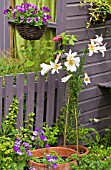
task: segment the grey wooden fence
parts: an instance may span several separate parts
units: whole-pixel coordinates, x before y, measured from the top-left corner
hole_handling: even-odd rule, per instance
[[[48,75],[48,79],[46,80],[44,75],[43,77],[39,71],[38,75],[38,79],[39,80],[35,81],[35,73],[29,73],[25,78],[25,74],[18,74],[16,77],[16,83],[14,86],[14,77],[13,75],[9,75],[5,77],[5,85],[3,88],[2,85],[3,77],[0,77],[0,125],[1,127],[2,118],[5,119],[5,118],[8,113],[8,111],[9,107],[13,100],[13,97],[16,96],[19,101],[19,107],[17,121],[17,128],[18,128],[23,125],[23,119],[27,121],[28,115],[31,111],[35,113],[35,122],[34,122],[36,127],[41,128],[43,124],[44,120],[49,126],[55,122],[57,117],[60,112],[61,108],[65,103],[66,89],[66,84],[62,83],[61,82],[61,77],[65,76],[65,72],[63,71],[62,71],[58,74],[54,74],[53,76],[50,72]],[[28,82],[25,85],[24,82]]]

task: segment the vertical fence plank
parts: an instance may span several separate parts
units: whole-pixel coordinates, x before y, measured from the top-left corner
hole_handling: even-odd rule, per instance
[[[44,109],[44,100],[45,86],[45,76],[42,76],[40,72],[38,73],[38,77],[37,92],[37,96],[36,111],[36,115],[35,126],[39,128],[40,129],[41,129],[43,125],[43,121]]]
[[[2,111],[2,77],[0,77],[0,127],[1,129],[2,119],[2,114],[3,116]]]
[[[13,98],[13,76],[12,75],[8,75],[6,76],[5,77],[5,89],[4,94],[5,92],[4,97],[4,118],[5,120],[7,113],[8,115],[10,105],[12,104]]]
[[[49,72],[48,77],[48,81],[47,96],[47,105],[46,118],[46,122],[50,127],[53,123],[54,115],[54,108],[55,94],[55,80],[57,76],[56,72],[53,76],[51,73],[52,72]]]
[[[17,119],[17,123],[16,128],[18,128],[22,126],[23,124],[23,116],[24,102],[24,74],[18,74],[16,80],[17,81],[16,86],[16,95],[19,102],[18,114]]]
[[[34,112],[34,101],[35,87],[35,73],[29,73],[27,76],[27,87],[26,102],[26,121],[28,119],[28,115],[30,112]]]
[[[57,105],[56,116],[56,120],[57,118],[60,113],[61,109],[64,105],[66,101],[66,97],[65,99],[66,95],[66,85],[67,87],[66,83],[61,82],[61,78],[65,77],[66,76],[66,72],[62,70],[61,71],[58,75],[58,79],[57,94]]]

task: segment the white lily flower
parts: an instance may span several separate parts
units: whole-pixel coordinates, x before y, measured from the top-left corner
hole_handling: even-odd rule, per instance
[[[89,51],[89,56],[92,56],[94,52],[95,53],[98,53],[98,48],[96,44],[94,42],[92,38],[91,40],[91,44],[88,44],[89,48],[88,47]]]
[[[39,66],[42,68],[41,73],[41,75],[44,75],[53,68],[51,67],[53,66],[43,63]]]
[[[61,63],[58,63],[57,65],[58,60],[55,60],[55,62],[50,61],[50,62],[52,69],[51,74],[54,74],[55,72],[59,73],[58,69],[59,70],[62,69]]]
[[[69,53],[65,53],[67,56],[67,60],[69,60],[73,58],[77,55],[77,52],[72,53],[72,50],[70,48]]]
[[[98,49],[102,54],[102,57],[104,57],[104,53],[106,50],[106,44],[107,44],[106,42],[103,46],[99,46]]]
[[[73,58],[65,62],[64,64],[67,68],[68,71],[74,72],[78,69],[76,68],[79,67],[80,59],[79,57],[74,58],[73,56]]]
[[[65,77],[61,78],[61,82],[66,83],[72,76],[72,74],[69,75]]]
[[[102,45],[103,43],[102,44],[103,40],[102,33],[101,36],[96,35],[96,39],[92,39],[96,44],[97,45]]]
[[[87,86],[88,83],[91,83],[90,78],[89,78],[87,73],[85,73],[84,82]]]
[[[92,120],[96,123],[97,123],[101,120],[95,118]]]

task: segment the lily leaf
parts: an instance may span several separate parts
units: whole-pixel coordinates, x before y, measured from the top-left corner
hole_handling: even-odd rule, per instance
[[[26,65],[28,67],[30,67],[34,65],[34,61],[27,60]]]

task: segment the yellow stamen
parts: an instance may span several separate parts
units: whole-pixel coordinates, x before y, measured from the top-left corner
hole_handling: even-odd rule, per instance
[[[54,68],[56,71],[59,67],[59,65],[57,64],[56,65],[55,63]]]
[[[69,65],[72,65],[70,66],[74,65],[74,60],[70,60],[69,63]]]
[[[88,82],[89,80],[88,76],[86,79],[85,77],[85,81]]]
[[[94,51],[94,45],[90,45],[90,47],[89,47],[91,51]]]

